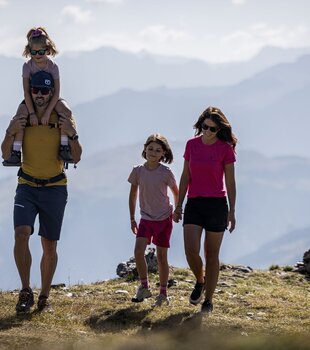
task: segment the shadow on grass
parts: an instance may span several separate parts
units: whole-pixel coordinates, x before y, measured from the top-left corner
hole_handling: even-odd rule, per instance
[[[134,328],[140,326],[142,321],[145,317],[152,309],[138,310],[133,306],[126,308],[117,310],[113,309],[107,310],[101,313],[102,314],[93,315],[86,319],[85,324],[94,330],[99,331],[104,331],[117,332],[131,328]]]
[[[178,334],[183,332],[188,333],[188,331],[196,331],[201,329],[202,321],[202,317],[200,313],[193,314],[189,312],[182,312],[177,314],[173,314],[164,319],[158,320],[152,323],[150,320],[146,320],[141,324],[142,328],[141,332],[145,332],[145,330],[160,331],[177,331]]]
[[[24,314],[17,314],[9,316],[4,318],[0,318],[0,332],[5,330],[9,330],[9,329],[18,327],[22,326],[24,321],[30,321],[32,318],[33,313],[26,313]]]

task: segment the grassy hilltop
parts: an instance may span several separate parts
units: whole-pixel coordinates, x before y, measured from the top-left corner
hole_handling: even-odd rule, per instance
[[[0,293],[0,349],[22,349],[26,348],[61,349],[154,349],[216,349],[220,350],[233,349],[310,349],[310,283],[302,275],[279,268],[271,271],[256,271],[245,273],[231,269],[222,270],[214,300],[214,312],[209,316],[199,314],[200,307],[193,306],[188,303],[188,297],[194,285],[194,278],[189,270],[172,268],[171,276],[177,283],[169,289],[170,306],[152,310],[153,297],[139,304],[133,304],[130,300],[135,291],[136,282],[127,281],[123,279],[116,279],[89,285],[78,285],[64,288],[52,289],[51,296],[52,309],[47,312],[37,313],[35,309],[28,315],[16,316],[14,312],[18,291]],[[152,290],[155,297],[157,291],[157,276],[151,275]]]

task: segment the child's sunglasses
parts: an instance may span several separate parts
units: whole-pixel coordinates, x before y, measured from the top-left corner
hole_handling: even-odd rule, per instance
[[[38,54],[41,56],[45,55],[45,54],[47,50],[48,49],[41,49],[39,50],[30,50],[30,53],[32,56],[36,56]]]
[[[208,129],[213,133],[217,132],[218,130],[218,128],[217,127],[213,127],[208,125],[204,123],[203,122],[201,126],[203,130],[208,130]]]
[[[48,95],[50,91],[50,89],[49,88],[41,87],[33,87],[32,86],[31,91],[33,94],[38,94],[40,90],[41,94],[42,95]]]

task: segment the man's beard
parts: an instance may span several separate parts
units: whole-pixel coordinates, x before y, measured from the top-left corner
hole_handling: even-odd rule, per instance
[[[43,107],[48,104],[49,100],[47,100],[42,97],[36,97],[34,100],[35,105],[39,107]]]

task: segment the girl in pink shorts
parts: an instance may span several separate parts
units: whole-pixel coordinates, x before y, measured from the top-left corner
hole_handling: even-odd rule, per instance
[[[148,244],[152,243],[156,246],[159,271],[160,287],[159,293],[156,299],[154,306],[160,306],[165,303],[169,303],[167,295],[167,286],[169,271],[167,252],[170,245],[170,238],[172,230],[172,218],[173,206],[170,202],[167,191],[169,187],[174,197],[174,204],[176,205],[178,198],[178,188],[173,174],[170,168],[160,162],[171,164],[173,160],[173,154],[166,138],[159,134],[154,134],[149,136],[144,145],[142,156],[146,161],[145,163],[134,167],[128,179],[131,186],[129,197],[129,207],[132,232],[136,235],[136,240],[134,252],[137,268],[140,280],[140,285],[135,296],[132,300],[134,302],[141,302],[146,298],[151,297],[151,293],[148,280],[148,270],[145,258],[145,250]],[[141,219],[138,226],[135,217],[135,211],[138,193],[139,191],[139,198]]]

